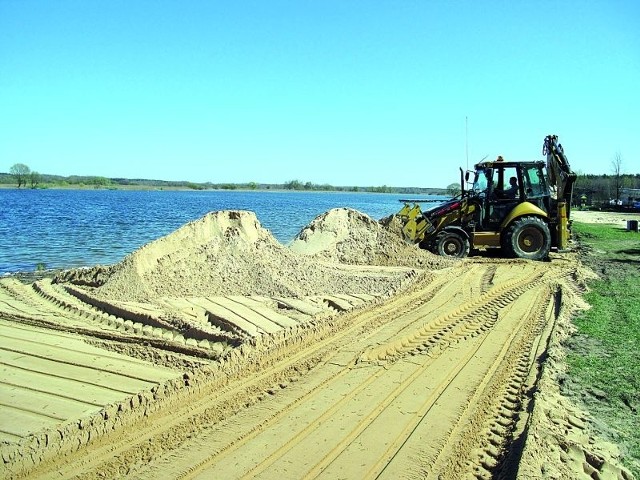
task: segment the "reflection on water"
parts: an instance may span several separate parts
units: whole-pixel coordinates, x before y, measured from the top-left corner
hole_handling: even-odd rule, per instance
[[[139,191],[117,190],[50,190],[0,189],[0,275],[10,272],[31,271],[43,267],[49,269],[115,263],[146,243],[171,232],[188,222],[199,218],[211,210],[247,210],[254,211],[263,227],[268,228],[281,243],[288,244],[298,232],[318,215],[332,208],[341,207],[353,208],[378,219],[397,212],[401,208],[400,195],[388,194],[298,192],[212,191]]]

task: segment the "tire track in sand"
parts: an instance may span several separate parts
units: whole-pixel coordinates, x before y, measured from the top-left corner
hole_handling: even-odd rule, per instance
[[[149,449],[157,453],[175,448],[183,441],[193,436],[194,427],[201,422],[212,423],[218,422],[255,402],[255,390],[265,391],[301,369],[305,371],[336,353],[335,345],[345,343],[370,323],[383,323],[392,319],[395,315],[407,312],[430,296],[435,287],[429,281],[432,277],[424,276],[422,281],[405,291],[400,303],[395,297],[375,307],[375,316],[361,312],[348,313],[329,324],[301,326],[291,332],[282,332],[272,345],[253,347],[246,345],[224,360],[219,372],[231,365],[232,371],[223,375],[207,371],[202,382],[192,378],[192,388],[169,400],[165,408],[139,419],[135,429],[129,429],[99,438],[90,447],[91,455],[86,455],[83,450],[69,454],[63,461],[53,459],[36,467],[30,474],[35,478],[48,478],[47,472],[53,471],[62,476],[79,476],[85,478],[102,478],[110,472],[116,476],[128,465],[138,463],[150,455]],[[256,372],[255,357],[264,368]],[[435,285],[445,283],[444,279]]]
[[[442,404],[443,393],[470,383],[471,392],[459,396],[478,402],[472,395],[475,387],[482,384],[495,366],[504,363],[494,357],[490,359],[479,359],[487,345],[519,333],[522,322],[531,322],[531,315],[521,320],[519,312],[507,312],[528,291],[540,293],[540,285],[546,285],[542,266],[526,263],[508,273],[522,280],[492,288],[481,300],[464,298],[450,306],[460,310],[432,331],[424,331],[424,318],[429,317],[431,304],[443,304],[438,292],[448,290],[466,274],[461,268],[430,283],[421,283],[402,294],[368,310],[343,316],[333,323],[297,329],[295,340],[285,335],[274,345],[268,345],[261,363],[223,384],[204,381],[194,392],[172,403],[171,410],[141,423],[135,431],[115,435],[98,448],[89,447],[90,459],[73,459],[59,471],[62,475],[79,474],[85,478],[128,472],[148,477],[162,460],[172,455],[172,449],[190,454],[181,465],[178,461],[162,474],[175,477],[181,474],[186,478],[210,474],[219,460],[230,459],[240,452],[251,460],[249,467],[235,474],[227,468],[234,462],[226,461],[221,474],[226,478],[236,478],[246,474],[283,479],[282,459],[301,458],[300,450],[314,456],[303,471],[329,478],[346,467],[344,463],[360,442],[380,435],[380,425],[395,425],[389,421],[394,410],[409,416],[395,432],[381,435],[386,442],[361,459],[369,468],[363,474],[391,478],[398,473],[417,472],[422,467],[406,459],[418,450],[425,459],[452,458],[447,452],[438,457],[448,438],[446,432],[429,442],[424,442],[425,424],[435,419],[430,409],[451,410]],[[313,442],[327,439],[327,432],[302,427],[294,431],[287,421],[292,412],[328,390],[336,390],[333,402],[324,405],[319,426],[329,430],[328,446],[316,453]],[[318,366],[289,388],[278,392],[274,398],[282,398],[285,405],[270,411],[270,402],[254,403],[249,396],[306,362]],[[277,427],[292,430],[276,449],[278,453],[272,457],[251,449],[255,439]],[[193,430],[194,422],[213,423],[220,442],[203,456],[192,448],[200,430]],[[219,429],[220,422],[235,412],[254,418],[241,437]],[[377,395],[375,404],[366,406],[362,419],[351,418],[344,408],[366,401],[364,393]],[[175,433],[175,439],[156,451],[145,450],[145,445],[165,440],[167,431]],[[403,338],[414,342],[398,342],[388,335],[391,324],[397,324]],[[385,345],[385,355],[369,358],[362,354]],[[146,470],[136,469],[147,453],[155,458]],[[225,406],[238,401],[246,402],[246,407],[221,413]],[[477,362],[484,371],[474,372],[472,383],[464,376]],[[359,382],[351,385],[352,395],[345,389],[345,381],[351,374]],[[513,350],[526,349],[526,343],[518,342],[507,351],[510,359]],[[461,420],[444,415],[440,419],[452,426]],[[342,423],[345,431],[338,436],[333,424]],[[485,266],[475,267],[474,276],[481,278]],[[347,478],[363,476],[345,469]],[[407,402],[411,397],[418,397],[421,403]],[[443,305],[441,318],[450,314]],[[314,377],[316,387],[306,390]],[[469,435],[469,442],[474,443],[478,436]],[[376,331],[385,331],[385,337],[376,336]],[[498,272],[512,267],[499,265]],[[292,398],[286,397],[296,389],[298,393]],[[357,344],[354,339],[362,339],[367,344]],[[488,416],[482,413],[478,419],[485,420]],[[500,337],[492,334],[500,328]],[[248,353],[260,347],[247,348]],[[529,328],[522,335],[531,335]],[[333,419],[343,413],[343,419]]]
[[[319,416],[309,423],[307,427],[297,433],[268,457],[251,469],[244,473],[241,478],[247,478],[259,476],[281,457],[294,448],[306,438],[314,433],[316,425],[322,424],[376,381],[384,373],[384,369],[379,369],[348,393],[341,398]],[[313,477],[319,474],[357,437],[386,409],[421,376],[433,363],[433,358],[417,369],[397,387],[392,391],[359,423],[346,435],[342,433],[343,439],[312,468],[304,473],[304,477]],[[205,471],[207,475],[216,474],[206,470],[210,465],[228,461],[229,456],[259,435],[263,430],[280,421],[302,402],[317,394],[318,388],[331,389],[332,383],[343,382],[348,369],[344,369],[331,379],[289,405],[248,435],[234,442],[227,448],[192,467],[178,478],[194,478]],[[505,301],[513,301],[524,289],[533,287],[542,275],[537,275],[533,278],[527,277],[496,289],[489,295],[485,295],[482,300],[474,303],[474,308],[491,309],[505,304]],[[457,365],[431,392],[421,407],[416,418],[421,418],[430,408],[452,381],[467,365],[473,356],[482,345],[483,340],[467,352],[462,360]],[[475,321],[456,329],[446,325],[438,337],[439,342],[445,345],[465,337],[487,331],[495,321],[487,323],[484,315],[482,321]],[[415,430],[415,424],[409,423],[389,449],[404,443],[407,433]],[[470,308],[460,308],[455,315],[445,317],[469,318]],[[499,356],[495,363],[499,364],[504,356]],[[451,321],[452,327],[460,322]],[[385,458],[390,457],[389,450],[385,454]],[[445,349],[440,349],[438,355],[443,353]]]

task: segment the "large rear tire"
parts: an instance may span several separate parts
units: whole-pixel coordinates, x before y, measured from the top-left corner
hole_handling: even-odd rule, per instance
[[[550,250],[551,240],[551,236],[548,226],[541,218],[528,216],[517,219],[507,230],[504,246],[511,255],[516,257],[533,260],[543,260],[547,258]]]
[[[448,257],[463,258],[469,255],[470,245],[468,238],[456,232],[446,231],[442,231],[436,236],[435,249],[437,254]]]

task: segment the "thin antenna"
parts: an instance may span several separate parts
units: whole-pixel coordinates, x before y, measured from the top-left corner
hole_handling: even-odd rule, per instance
[[[469,168],[469,160],[468,149],[468,118],[469,117],[465,116],[465,138],[466,158],[466,169],[468,172]]]

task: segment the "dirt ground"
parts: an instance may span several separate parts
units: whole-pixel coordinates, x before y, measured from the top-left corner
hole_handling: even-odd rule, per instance
[[[2,478],[632,478],[617,465],[618,450],[597,437],[587,416],[559,394],[557,380],[564,367],[562,342],[572,333],[571,317],[584,306],[580,296],[590,275],[574,253],[553,254],[550,263],[476,257],[460,261],[445,260],[402,242],[393,219],[377,222],[354,210],[334,209],[316,218],[288,248],[278,243],[251,212],[215,212],[141,248],[116,265],[70,271],[27,284],[10,277],[0,280],[0,362]],[[623,222],[625,217],[589,216],[588,212],[575,212],[579,221]]]
[[[585,223],[590,223],[611,224],[626,228],[627,222],[629,220],[640,220],[640,213],[605,212],[601,211],[592,211],[575,209],[571,211],[571,218],[575,221]]]

